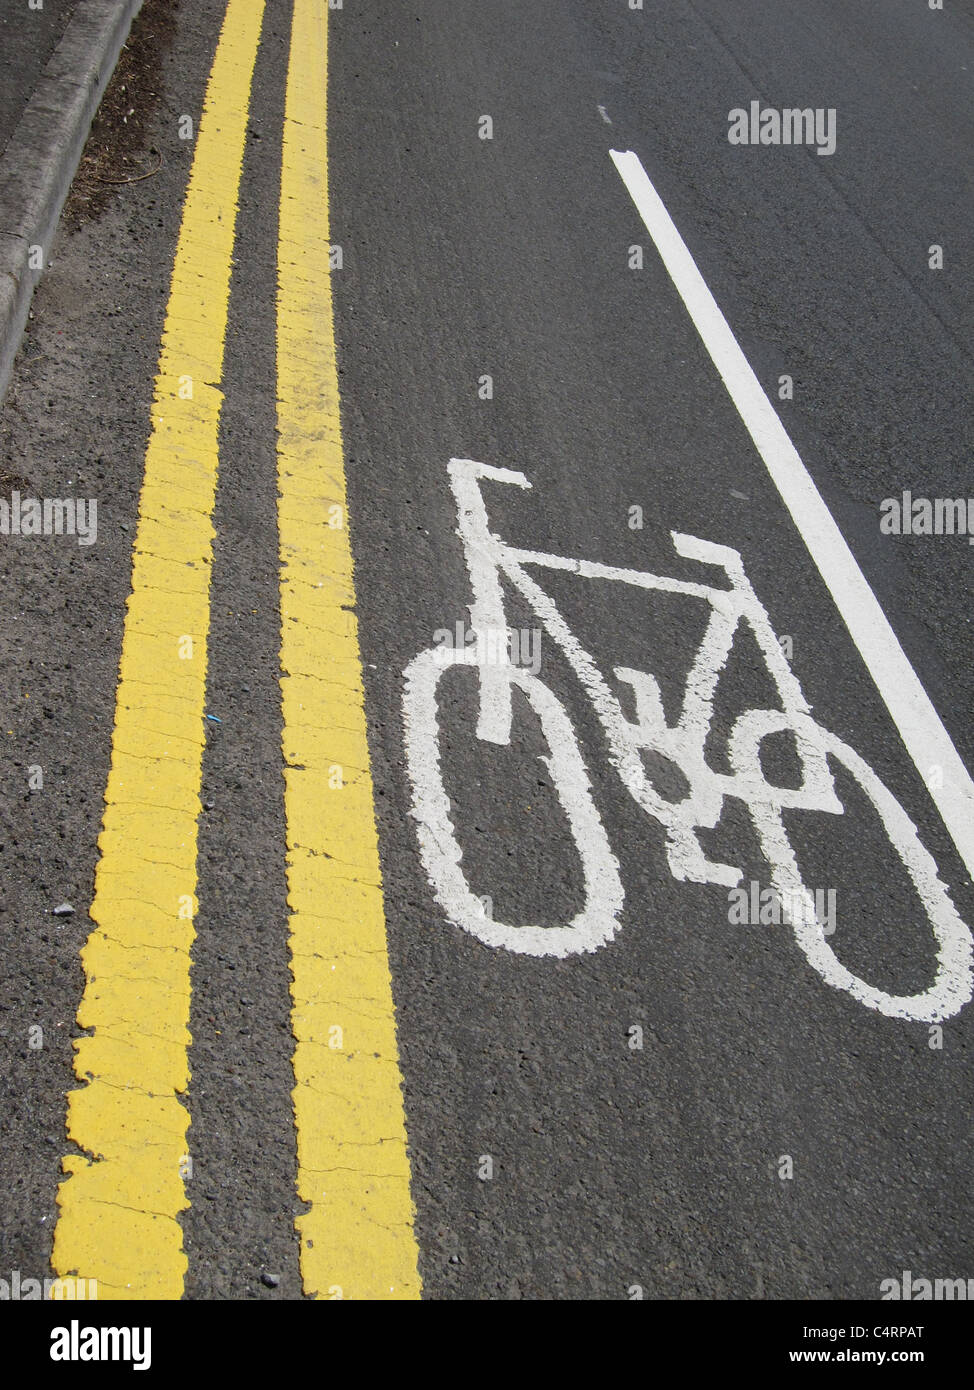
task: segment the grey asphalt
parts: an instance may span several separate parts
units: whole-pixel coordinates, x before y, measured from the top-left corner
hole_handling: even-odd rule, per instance
[[[395,10],[365,0],[330,15],[330,218],[345,261],[335,280],[345,442],[373,767],[424,1285],[427,1298],[623,1299],[636,1284],[651,1298],[873,1299],[888,1276],[974,1276],[971,1161],[972,1009],[947,1022],[939,1049],[926,1026],[885,1019],[820,980],[784,928],[731,926],[725,889],[673,882],[660,829],[627,798],[575,678],[549,643],[541,671],[574,723],[627,891],[620,935],[596,954],[554,962],[494,952],[443,919],[419,861],[402,750],[402,670],[439,630],[466,619],[470,593],[445,466],[454,454],[527,472],[534,491],[486,490],[494,529],[525,547],[683,576],[668,539],[672,528],[738,548],[819,721],[857,749],[909,810],[966,920],[974,921],[974,891],[884,708],[610,161],[610,148],[638,153],[764,385],[792,374],[796,397],[779,411],[968,767],[973,767],[970,549],[963,538],[880,536],[879,501],[900,494],[964,496],[971,488],[971,176],[974,9],[884,2],[675,0],[667,7],[425,0]],[[110,745],[114,685],[154,364],[189,156],[175,134],[179,113],[198,110],[223,6],[206,0],[180,12],[153,133],[164,167],[61,242],[0,420],[0,469],[43,495],[98,495],[100,539],[89,551],[4,539],[0,560],[2,882],[0,1269],[46,1272],[85,925]],[[208,707],[224,721],[209,729],[194,978],[191,1208],[185,1220],[190,1297],[297,1297],[280,768],[274,508],[274,256],[288,6],[270,7],[255,84],[231,311]],[[531,717],[520,708],[511,750],[477,744],[472,682],[444,681],[443,758],[470,880],[503,920],[559,923],[578,908],[580,877]],[[798,815],[788,821],[808,882],[837,890],[839,958],[887,991],[921,989],[932,971],[931,937],[870,807],[843,773],[844,816]],[[628,664],[656,674],[671,716],[699,632],[691,613],[561,576],[548,587],[602,669]],[[837,109],[837,152],[729,145],[727,112],[750,102]],[[736,713],[768,700],[756,654],[743,645],[722,682],[714,759]],[[746,816],[734,811],[707,845],[764,883],[768,873]],[[26,792],[26,767],[50,768],[43,794]],[[59,926],[49,910],[67,897],[79,912]],[[31,1052],[26,1030],[40,1021],[50,1044]],[[927,268],[931,243],[945,246],[944,271]]]
[[[49,0],[39,9],[28,8],[28,0],[0,0],[0,155],[2,155],[19,121],[43,70],[56,48],[76,6],[76,0]]]

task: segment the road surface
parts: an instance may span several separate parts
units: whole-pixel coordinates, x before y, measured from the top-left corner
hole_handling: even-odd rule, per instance
[[[972,833],[971,551],[966,534],[893,534],[881,528],[884,500],[965,498],[971,492],[972,5],[684,0],[669,4],[423,0],[389,11],[370,0],[288,5],[202,0],[180,9],[146,125],[145,176],[95,206],[77,189],[2,412],[4,496],[97,499],[97,537],[2,537],[3,1095],[4,1269],[98,1279],[100,1297],[540,1299],[879,1299],[884,1279],[974,1277],[970,1180]],[[521,674],[473,640],[472,577],[491,590],[491,563],[450,485],[452,458],[524,475],[479,481],[491,531],[512,548],[580,563],[528,570],[554,609],[505,579],[501,624],[519,633]],[[777,683],[753,621],[718,655],[705,731],[673,736],[708,620],[726,608],[734,554],[780,655]],[[733,144],[728,131],[750,107],[820,113],[804,143]],[[795,926],[774,905],[799,881],[830,920]],[[500,736],[478,738],[479,679],[501,704]],[[724,547],[725,569],[686,551],[673,534]],[[580,915],[602,930],[555,938]],[[766,719],[748,752],[747,711]]]

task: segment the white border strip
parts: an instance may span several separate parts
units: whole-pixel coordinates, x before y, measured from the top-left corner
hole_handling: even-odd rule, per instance
[[[968,772],[848,546],[636,154],[612,150],[610,155],[745,425],[832,596],[922,779],[926,784],[970,876],[974,877],[974,785]],[[940,768],[942,780],[933,775]]]

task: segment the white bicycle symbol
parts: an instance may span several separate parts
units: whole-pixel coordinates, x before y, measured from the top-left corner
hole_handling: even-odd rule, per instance
[[[531,488],[525,474],[453,458],[449,470],[473,596],[470,612],[474,640],[467,648],[423,650],[406,668],[404,706],[407,762],[422,858],[435,894],[450,920],[490,946],[539,957],[592,952],[616,934],[625,897],[618,864],[593,799],[590,781],[572,724],[562,704],[538,675],[505,658],[507,629],[501,577],[518,590],[577,675],[604,729],[611,762],[637,804],[666,828],[669,869],[676,880],[735,886],[742,880],[742,869],[707,858],[696,831],[717,826],[727,796],[745,802],[771,870],[771,884],[783,902],[801,905],[790,923],[805,957],[826,982],[887,1016],[934,1023],[957,1014],[974,993],[971,934],[958,914],[912,821],[886,786],[854,750],[816,723],[736,550],[676,532],[670,533],[678,555],[721,569],[730,587],[717,587],[509,546],[490,530],[481,481]],[[544,759],[580,856],[584,883],[584,904],[568,926],[510,926],[489,918],[465,877],[440,766],[436,687],[446,672],[456,664],[476,667],[479,680],[478,738],[501,746],[511,743],[514,688],[521,690],[537,717],[551,756]],[[782,813],[793,808],[843,814],[828,764],[831,757],[849,771],[872,803],[925,908],[937,943],[936,975],[928,989],[914,995],[890,996],[855,975],[836,958],[800,873]],[[552,600],[527,571],[526,566],[563,571],[706,601],[712,611],[691,669],[678,722],[666,723],[658,682],[650,673],[617,666],[614,677],[632,688],[637,720],[629,721],[608,683],[567,625]],[[741,624],[747,624],[757,641],[784,708],[748,710],[736,719],[729,738],[730,773],[716,772],[704,759],[717,682]],[[766,781],[760,759],[761,740],[782,730],[793,734],[802,766],[802,786],[781,788]],[[682,802],[668,801],[651,785],[639,750],[654,750],[678,765],[690,787]]]

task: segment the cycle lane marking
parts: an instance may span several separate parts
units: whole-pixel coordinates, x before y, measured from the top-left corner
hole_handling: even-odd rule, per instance
[[[970,877],[974,878],[974,783],[859,566],[645,170],[635,152],[611,150],[610,155],[725,386],[809,552],[950,835]],[[942,769],[941,786],[930,776],[935,768]]]
[[[399,1062],[374,809],[348,520],[329,256],[327,137],[327,0],[295,0],[285,109],[278,266],[278,455],[283,737],[295,1088],[292,1092],[297,1136],[298,1194],[311,1210],[296,1218],[304,1290],[318,1298],[417,1298],[420,1294]]]
[[[186,1208],[188,1112],[180,1099],[189,1085],[190,949],[193,941],[211,565],[224,347],[237,210],[252,81],[264,10],[263,0],[229,0],[206,90],[178,239],[155,384],[119,670],[111,757],[90,916],[96,925],[81,953],[86,982],[76,1021],[91,1034],[75,1040],[75,1075],[85,1085],[67,1095],[67,1135],[83,1152],[64,1156],[51,1263],[58,1274],[95,1278],[102,1298],[179,1298],[187,1266],[178,1214]]]
[[[520,591],[585,688],[609,741],[609,759],[638,805],[667,829],[667,858],[675,880],[734,886],[742,879],[741,867],[709,860],[697,832],[717,825],[727,794],[745,800],[772,872],[772,884],[782,901],[799,904],[791,925],[809,964],[830,984],[889,1017],[934,1022],[953,1016],[971,999],[973,986],[971,937],[907,814],[858,754],[816,723],[745,569],[739,551],[672,531],[676,554],[723,570],[732,587],[706,588],[661,576],[513,548],[492,532],[480,486],[484,481],[532,487],[526,475],[454,457],[448,466],[473,598],[469,608],[475,644],[422,651],[406,668],[404,698],[405,749],[420,851],[434,893],[452,922],[488,945],[532,956],[562,956],[598,950],[616,935],[624,896],[618,865],[591,797],[588,777],[569,718],[557,698],[533,673],[518,669],[506,649],[502,577]],[[441,768],[437,719],[437,685],[450,666],[475,669],[481,689],[476,737],[503,746],[511,744],[513,689],[518,686],[533,706],[551,754],[544,760],[582,860],[585,903],[570,926],[514,926],[493,920],[466,881]],[[871,801],[925,908],[937,945],[937,974],[928,989],[914,995],[889,995],[853,974],[830,948],[812,896],[804,883],[781,815],[786,808],[842,813],[826,761],[830,755],[844,764]],[[713,611],[689,674],[681,715],[674,726],[666,723],[657,679],[649,673],[615,666],[615,678],[632,686],[637,720],[630,723],[602,675],[542,587],[525,573],[527,564],[708,599]],[[732,774],[715,774],[705,763],[705,745],[712,722],[714,691],[741,622],[751,627],[782,702],[782,711],[752,710],[735,722],[729,745]],[[791,729],[798,739],[804,769],[801,787],[783,790],[766,781],[760,762],[760,741],[770,733]],[[647,780],[640,758],[640,748],[658,749],[682,769],[690,788],[680,804],[666,802]]]

